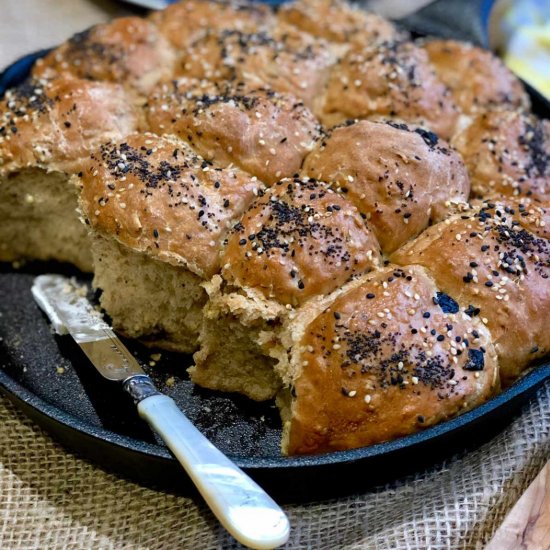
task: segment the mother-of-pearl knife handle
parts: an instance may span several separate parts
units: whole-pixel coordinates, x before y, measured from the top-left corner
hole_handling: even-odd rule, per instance
[[[290,527],[286,515],[267,493],[214,446],[185,416],[170,397],[157,392],[153,384],[147,376],[135,376],[125,382],[124,387],[136,399],[138,412],[162,438],[184,468],[213,512],[225,528],[239,541],[245,545],[255,549],[271,549],[283,544],[288,540]]]

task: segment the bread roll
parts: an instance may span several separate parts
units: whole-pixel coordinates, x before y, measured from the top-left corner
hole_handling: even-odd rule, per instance
[[[233,0],[181,0],[151,14],[150,19],[178,51],[185,50],[195,40],[205,33],[214,30],[233,29],[242,32],[254,32],[274,26],[274,17],[270,8],[262,3]]]
[[[474,197],[483,198],[493,196],[522,196],[545,200],[550,199],[550,122],[516,111],[497,110],[478,115],[471,124],[455,136],[451,143],[461,153],[469,172]]]
[[[501,377],[504,383],[508,384],[520,375],[527,366],[550,351],[550,337],[546,324],[550,311],[550,212],[548,203],[516,199],[504,199],[494,202],[487,201],[426,230],[419,238],[406,245],[392,255],[390,260],[401,265],[420,264],[427,268],[441,289],[452,297],[467,314],[481,319],[489,329],[499,358]]]
[[[133,134],[124,141],[106,143],[93,153],[82,175],[81,208],[96,238],[93,243],[95,266],[94,285],[102,290],[101,304],[111,317],[115,328],[130,337],[139,337],[180,351],[189,352],[196,348],[197,333],[205,298],[201,283],[219,269],[219,248],[229,229],[262,187],[261,182],[237,169],[214,168],[191,149],[188,144],[173,137],[159,137],[153,134]],[[127,269],[134,264],[137,269]]]
[[[97,83],[83,80],[62,78],[54,81],[31,79],[16,88],[9,90],[0,104],[0,228],[0,260],[11,261],[29,258],[70,262],[86,272],[92,269],[91,257],[85,229],[77,215],[77,189],[69,183],[69,174],[81,170],[81,162],[91,149],[108,139],[118,139],[135,130],[139,121],[138,114],[129,102],[121,86],[109,83]]]
[[[218,81],[241,82],[252,88],[268,87],[278,92],[291,94],[302,100],[307,107],[311,107],[315,96],[321,92],[328,74],[328,68],[334,60],[334,55],[326,41],[312,37],[289,26],[280,26],[269,32],[246,33],[236,30],[224,30],[217,32],[210,32],[195,42],[183,56],[179,71],[181,76]]]
[[[408,123],[413,123],[426,127],[445,139],[450,139],[458,119],[459,112],[448,89],[437,78],[429,62],[426,52],[411,42],[397,41],[390,43],[375,44],[368,47],[358,47],[350,49],[338,63],[333,66],[325,91],[316,101],[315,113],[323,123],[329,126],[338,124],[348,119],[360,118],[385,117],[397,118]]]
[[[426,270],[418,266],[388,267],[367,276],[313,316],[309,311],[303,320],[299,315],[288,328],[287,343],[293,341],[288,365],[280,365],[292,380],[292,393],[279,401],[283,409],[284,428],[283,449],[284,454],[306,454],[328,452],[370,445],[412,433],[470,409],[490,398],[498,387],[498,365],[489,332],[479,320],[449,306],[447,296],[441,292]]]
[[[281,178],[291,176],[299,171],[304,157],[313,147],[314,141],[320,134],[320,124],[301,101],[290,95],[277,93],[267,89],[247,89],[242,85],[214,83],[185,78],[171,84],[164,84],[149,97],[146,108],[147,118],[152,132],[174,134],[188,141],[205,159],[223,167],[234,164],[268,184],[272,184]]]
[[[294,2],[289,2],[282,5],[278,13],[279,19],[315,36],[346,45],[346,46],[352,43],[367,46],[375,42],[381,42],[390,41],[403,36],[390,21],[373,13],[367,12],[341,0],[298,0]]]
[[[505,108],[510,110],[521,109],[528,109],[530,105],[530,100],[520,81],[505,65],[502,61],[491,52],[472,45],[468,43],[451,40],[430,40],[424,46],[426,51],[438,77],[451,91],[454,101],[463,112],[469,114],[484,112],[488,110]]]
[[[378,242],[361,218],[356,208],[326,185],[313,179],[295,179],[281,180],[252,204],[230,235],[222,255],[222,276],[233,285],[257,289],[267,298],[295,306],[314,296],[328,293],[342,284],[354,274],[365,272],[379,265],[380,255]]]
[[[172,74],[176,57],[174,52],[168,42],[151,22],[138,17],[117,18],[108,23],[97,25],[83,32],[76,34],[66,42],[35,63],[32,73],[35,77],[51,79],[60,76],[72,76],[89,80],[106,81],[119,83],[140,95],[146,94],[160,81],[169,79]]]
[[[421,128],[391,121],[375,122],[365,120],[348,123],[333,129],[319,141],[314,151],[307,156],[304,163],[303,174],[326,181],[353,202],[374,232],[384,252],[390,253],[426,228],[431,221],[441,219],[447,215],[450,209],[467,200],[469,192],[468,174],[460,156],[444,141],[431,132]]]

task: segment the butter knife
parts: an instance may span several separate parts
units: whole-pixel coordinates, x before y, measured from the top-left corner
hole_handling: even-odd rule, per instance
[[[31,290],[35,300],[49,318],[56,333],[61,335],[70,334],[102,376],[109,380],[121,383],[123,389],[133,398],[140,416],[157,432],[181,464],[220,522],[234,538],[246,546],[256,549],[272,549],[283,544],[288,540],[290,528],[288,518],[267,493],[212,444],[186,417],[171,398],[159,392],[132,355],[86,298],[86,287],[80,287],[72,280],[59,275],[41,275],[36,277]]]

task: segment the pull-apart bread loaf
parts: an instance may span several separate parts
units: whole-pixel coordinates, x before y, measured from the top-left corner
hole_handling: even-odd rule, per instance
[[[290,454],[329,452],[382,442],[420,430],[477,406],[550,352],[550,338],[543,324],[550,314],[550,244],[549,240],[550,124],[529,113],[529,100],[519,80],[492,54],[467,44],[443,40],[413,42],[390,22],[338,0],[298,0],[277,9],[240,0],[184,0],[146,18],[126,17],[79,33],[37,63],[27,84],[8,92],[0,104],[0,260],[27,258],[66,260],[87,271],[94,265],[94,284],[116,331],[162,348],[195,354],[189,376],[199,385],[216,390],[238,392],[258,401],[275,398],[283,418],[283,453]]]
[[[0,104],[0,260],[9,261],[30,258],[45,260],[53,259],[72,263],[84,271],[91,271],[92,265],[86,230],[76,213],[78,189],[69,182],[70,174],[80,171],[83,159],[89,155],[90,150],[109,139],[117,139],[135,130],[138,123],[138,115],[129,103],[122,87],[116,84],[93,82],[69,78],[62,78],[51,81],[30,79],[18,87],[8,91]]]
[[[216,273],[219,264],[218,253],[221,241],[246,207],[263,186],[257,179],[234,168],[215,168],[192,150],[188,144],[174,137],[161,137],[148,133],[130,135],[125,141],[107,142],[94,152],[82,173],[81,209],[93,233],[92,247],[95,267],[94,286],[102,290],[100,303],[113,320],[114,328],[126,335],[177,351],[190,352],[195,350],[206,294],[200,284]]]

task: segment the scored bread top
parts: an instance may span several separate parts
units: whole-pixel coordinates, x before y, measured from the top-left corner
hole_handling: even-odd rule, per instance
[[[264,195],[253,202],[240,221],[233,229],[222,257],[222,274],[227,281],[240,286],[259,290],[268,298],[294,306],[315,295],[329,293],[353,276],[371,270],[380,264],[379,244],[353,205],[326,184],[315,180],[294,178],[281,181],[266,191]]]
[[[242,32],[256,32],[263,29],[267,29],[275,24],[275,19],[271,10],[268,6],[258,2],[248,2],[237,0],[187,0],[169,5],[165,9],[153,12],[150,16],[150,20],[155,24],[163,35],[179,50],[183,50],[207,31],[220,30],[229,28],[238,30]]]
[[[303,329],[303,336],[295,347],[292,360],[296,371],[289,421],[285,427],[286,453],[293,454],[328,452],[364,446],[396,438],[434,424],[473,407],[488,399],[498,387],[498,371],[496,357],[489,333],[480,321],[458,310],[456,302],[441,292],[423,267],[416,266],[398,267],[390,266],[366,276],[363,283],[340,296]]]
[[[305,175],[327,181],[334,188],[344,193],[366,219],[377,237],[384,252],[391,252],[426,228],[431,220],[443,219],[452,207],[467,201],[469,193],[469,181],[466,169],[459,155],[433,133],[421,128],[390,121],[373,122],[365,121],[352,121],[331,130],[319,142],[316,148],[305,159],[303,170]]]
[[[129,101],[121,85],[95,82],[71,78],[62,78],[52,81],[31,78],[15,88],[8,90],[0,103],[0,173],[13,172],[26,167],[37,166],[68,171],[78,171],[83,157],[88,156],[91,149],[110,139],[118,139],[134,131],[139,123],[139,116]]]
[[[227,169],[215,168],[192,150],[187,143],[173,137],[160,137],[153,134],[133,134],[124,141],[106,143],[93,153],[82,174],[81,208],[92,228],[102,235],[108,235],[135,251],[142,252],[174,265],[183,265],[199,276],[210,277],[218,270],[220,245],[230,227],[234,224],[249,203],[263,186],[257,179],[235,168]]]
[[[100,24],[75,35],[63,44],[35,63],[32,73],[36,77],[52,79],[61,76],[72,76],[85,79],[117,82],[141,94],[146,93],[161,80],[169,79],[172,75],[176,58],[172,47],[151,22],[138,17],[118,18],[106,24]]]
[[[310,34],[332,41],[345,44],[354,43],[368,45],[378,41],[390,41],[402,35],[390,21],[373,13],[367,12],[341,0],[299,0],[295,2],[284,3],[278,13],[279,19],[293,25]]]
[[[435,70],[438,77],[451,91],[454,100],[461,110],[466,113],[472,113],[481,112],[492,109],[528,109],[530,105],[530,100],[520,81],[506,66],[503,61],[491,52],[472,45],[468,43],[451,40],[430,40],[424,47]]]
[[[304,157],[313,147],[314,141],[320,134],[320,124],[301,101],[290,95],[277,93],[267,89],[248,89],[244,86],[233,83],[220,84],[184,78],[169,84],[162,85],[149,97],[145,110],[150,129],[157,133],[172,133],[188,141],[200,155],[219,166],[227,166],[233,163],[267,183],[271,184],[284,177],[292,176],[299,171]]]
[[[327,42],[304,33],[289,25],[280,24],[268,32],[245,33],[234,29],[209,32],[203,37],[194,42],[182,56],[179,72],[181,76],[218,81],[243,82],[250,87],[268,87],[278,92],[290,93],[303,101],[307,107],[311,107],[314,97],[320,93],[327,77],[329,65],[335,60]]]
[[[339,124],[347,119],[375,117],[391,117],[424,126],[446,139],[450,138],[457,122],[459,112],[448,89],[438,80],[429,62],[426,52],[411,42],[403,41],[395,41],[363,47],[351,48],[332,69],[323,96],[318,99],[314,111],[323,123],[327,125]]]
[[[474,197],[485,198],[493,194],[526,196],[543,200],[550,200],[550,121],[538,119],[533,115],[525,114],[518,111],[499,110],[483,113],[476,117],[472,123],[454,137],[451,143],[462,155],[469,172]]]
[[[491,332],[499,358],[502,379],[511,382],[532,361],[550,352],[550,336],[547,325],[550,312],[550,204],[518,199],[502,199],[477,205],[469,211],[454,216],[426,230],[422,235],[393,254],[390,260],[401,265],[420,264],[428,268],[440,288],[454,298],[466,312],[483,320]]]

